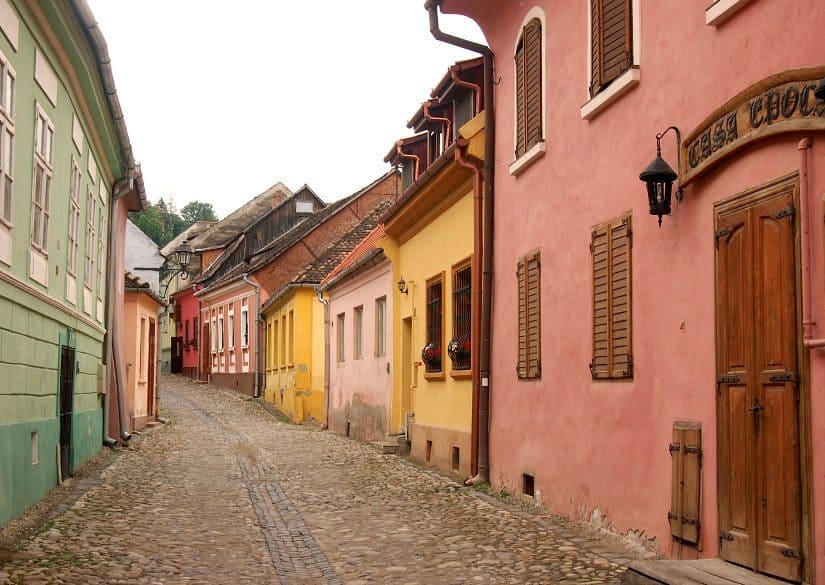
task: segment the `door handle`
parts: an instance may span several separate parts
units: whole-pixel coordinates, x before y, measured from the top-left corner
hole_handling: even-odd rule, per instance
[[[751,411],[753,411],[758,412],[764,408],[757,403],[754,405],[747,408]]]
[[[754,420],[755,432],[758,433],[760,424],[760,413],[764,408],[760,405],[758,399],[755,404],[747,408],[754,414]]]

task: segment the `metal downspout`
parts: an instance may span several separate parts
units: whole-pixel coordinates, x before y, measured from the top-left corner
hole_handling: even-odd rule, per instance
[[[804,138],[799,142],[798,149],[800,153],[800,192],[802,273],[802,311],[803,346],[809,349],[825,347],[825,339],[813,339],[814,322],[812,316],[811,278],[810,273],[811,269],[810,216],[811,203],[808,170],[808,157],[812,142],[810,138]]]
[[[106,339],[104,345],[104,363],[111,364],[115,377],[115,390],[117,397],[120,438],[125,441],[129,441],[131,436],[126,425],[123,381],[119,365],[118,353],[115,351],[114,340],[116,336],[116,321],[113,314],[115,301],[114,296],[117,286],[115,260],[116,241],[115,228],[117,216],[117,202],[131,190],[131,179],[120,179],[113,184],[111,190],[108,232],[108,273],[107,277],[108,289],[105,318],[106,322]],[[110,407],[110,394],[108,391],[104,396],[103,430],[104,434],[103,443],[108,446],[116,445],[116,440],[108,436],[109,411]],[[118,185],[127,180],[127,188],[118,189]],[[107,372],[107,378],[109,378],[110,372]]]
[[[255,366],[254,381],[253,398],[260,398],[259,375],[260,346],[259,341],[260,306],[260,286],[252,282],[248,278],[248,272],[243,275],[243,282],[255,288],[256,292],[256,315],[258,315],[255,320]]]
[[[324,364],[325,368],[324,375],[324,423],[323,428],[328,430],[329,426],[330,385],[330,318],[329,300],[325,298],[323,290],[317,290],[316,295],[318,299],[324,306]]]
[[[494,185],[495,125],[493,90],[493,53],[489,47],[445,33],[438,28],[438,6],[442,0],[427,0],[425,7],[429,14],[430,31],[434,38],[442,42],[481,54],[484,60],[484,109],[486,118],[483,205],[482,313],[481,318],[481,339],[478,358],[480,379],[478,413],[478,444],[477,475],[467,482],[474,484],[489,481],[489,410],[491,386],[490,379],[490,359],[492,294],[493,222]]]

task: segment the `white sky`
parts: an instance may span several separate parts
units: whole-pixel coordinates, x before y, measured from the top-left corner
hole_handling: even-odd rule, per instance
[[[117,87],[136,157],[142,165],[149,200],[172,195],[178,208],[195,199],[211,203],[221,218],[279,180],[294,190],[306,182],[327,202],[353,193],[389,169],[383,158],[395,140],[412,132],[404,125],[454,61],[477,56],[435,40],[430,34],[424,0],[290,0],[236,0],[229,2],[198,0],[89,0],[109,47]],[[464,17],[441,15],[441,30],[484,43],[478,26]]]

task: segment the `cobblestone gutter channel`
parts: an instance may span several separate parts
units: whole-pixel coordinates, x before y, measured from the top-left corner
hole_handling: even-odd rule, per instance
[[[337,585],[341,583],[325,556],[307,528],[300,514],[274,477],[272,469],[260,459],[260,452],[248,442],[245,436],[226,428],[204,410],[179,395],[171,395],[171,400],[190,411],[199,420],[210,427],[220,430],[227,441],[234,446],[235,456],[240,472],[240,478],[247,488],[250,500],[259,520],[274,567],[282,584],[321,583]]]

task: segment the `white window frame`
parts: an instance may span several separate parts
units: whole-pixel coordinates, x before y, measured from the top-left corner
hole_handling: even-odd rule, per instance
[[[249,328],[248,307],[244,305],[241,310],[241,345],[244,349],[249,347]]]
[[[216,353],[217,349],[217,327],[216,320],[213,316],[210,321],[211,331],[210,341],[211,349],[211,353]]]
[[[387,297],[386,296],[375,299],[375,357],[386,357],[386,317]]]
[[[337,329],[336,334],[336,358],[337,362],[342,363],[345,361],[345,313],[339,313],[336,318],[336,325]]]
[[[632,66],[596,95],[591,97],[589,91],[592,80],[592,23],[591,0],[585,0],[587,15],[586,23],[587,29],[587,57],[586,66],[587,70],[585,92],[587,101],[581,106],[580,113],[581,118],[587,120],[593,119],[611,104],[626,93],[640,82],[641,48],[641,0],[631,0],[633,59]]]
[[[77,265],[79,245],[79,224],[81,212],[79,198],[82,180],[82,173],[78,164],[74,156],[72,156],[71,161],[70,207],[70,211],[67,238],[67,263],[66,267],[67,273],[75,277],[77,274]]]
[[[546,150],[547,130],[547,98],[546,83],[547,77],[546,44],[546,19],[544,11],[539,6],[533,6],[524,17],[518,28],[512,52],[513,62],[519,42],[521,41],[525,26],[534,18],[538,18],[541,24],[541,64],[542,74],[541,79],[542,139],[534,145],[509,165],[509,173],[514,176],[518,175],[535,161],[543,156]],[[513,99],[513,145],[517,143],[518,138],[516,118],[517,114],[517,100],[518,92],[515,68],[512,75]]]
[[[104,279],[104,262],[106,245],[105,241],[107,234],[107,225],[105,208],[101,205],[98,212],[98,224],[99,228],[98,233],[97,262],[97,298],[102,301],[105,288]]]
[[[217,324],[218,322],[218,350],[221,351],[224,349],[224,318],[222,314],[218,316]]]
[[[364,314],[363,305],[358,306],[353,308],[353,360],[361,360],[363,356],[363,330]]]
[[[35,123],[34,156],[32,191],[32,201],[30,246],[48,258],[48,247],[51,194],[53,176],[52,157],[55,131],[52,121],[39,104],[36,104]],[[41,176],[39,194],[38,191],[37,176]]]
[[[234,349],[235,343],[234,311],[229,311],[228,316],[228,322],[229,336],[228,334],[229,342],[229,346],[228,344],[229,349]]]
[[[13,145],[15,132],[14,127],[14,119],[16,74],[4,54],[0,51],[0,223],[10,229],[13,228],[13,213],[14,209],[13,200],[13,165],[14,157]]]
[[[97,200],[95,195],[93,189],[89,188],[87,193],[86,210],[85,252],[84,285],[87,289],[92,290],[94,284],[95,256],[94,243],[95,245],[95,218],[97,206]]]

